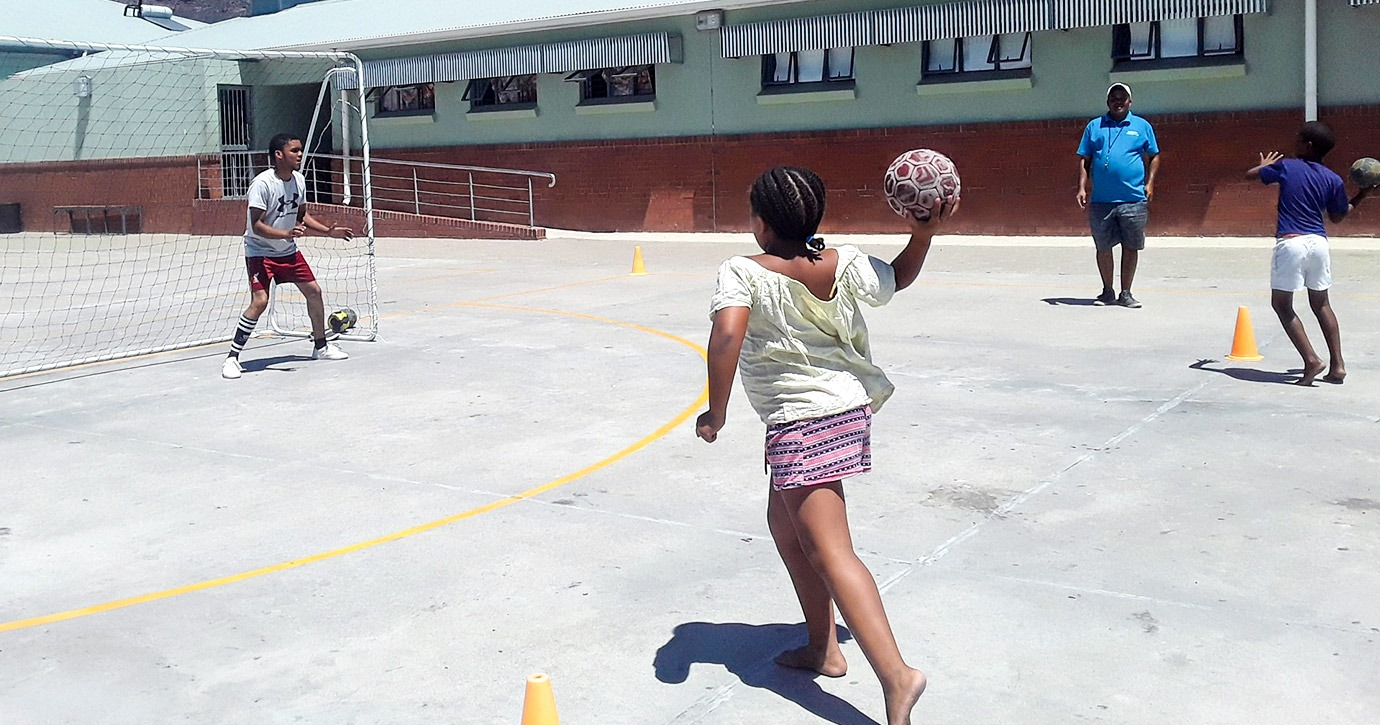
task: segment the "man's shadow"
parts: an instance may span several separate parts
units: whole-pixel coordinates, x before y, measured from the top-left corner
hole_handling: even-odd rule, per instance
[[[305,362],[310,360],[309,356],[295,355],[281,355],[278,356],[241,361],[241,368],[243,372],[261,372],[267,370],[282,372],[292,372],[298,369],[295,365],[280,367],[273,367],[274,365]]]
[[[1285,372],[1279,372],[1240,367],[1220,368],[1211,368],[1206,365],[1220,362],[1214,359],[1202,359],[1188,366],[1192,369],[1224,374],[1238,380],[1252,382],[1282,384],[1293,384],[1302,376],[1302,369],[1291,369]]]
[[[1059,306],[1063,305],[1070,306],[1093,306],[1096,300],[1092,298],[1052,297],[1051,297],[1049,298],[1043,298],[1041,301],[1053,306]]]
[[[681,684],[687,679],[691,665],[697,663],[722,665],[745,685],[768,690],[796,704],[818,717],[839,725],[879,725],[875,721],[845,701],[824,691],[814,680],[818,675],[812,672],[779,666],[772,660],[783,650],[803,644],[806,640],[804,625],[691,622],[676,626],[672,638],[656,652],[654,666],[657,680],[670,684]],[[851,639],[851,633],[843,625],[837,625],[840,643]],[[850,666],[866,665],[865,661]]]

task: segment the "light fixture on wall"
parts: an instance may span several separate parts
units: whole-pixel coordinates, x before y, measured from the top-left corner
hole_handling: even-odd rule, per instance
[[[85,74],[81,74],[72,84],[72,90],[74,95],[80,99],[91,98],[93,91],[93,79]]]
[[[717,30],[723,26],[724,14],[722,10],[711,10],[698,13],[695,17],[697,30],[702,31]]]

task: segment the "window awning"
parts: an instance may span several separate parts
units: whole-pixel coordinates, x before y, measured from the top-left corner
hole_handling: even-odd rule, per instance
[[[1054,0],[1053,26],[1060,29],[1080,28],[1168,19],[1207,17],[1268,12],[1268,0]]]
[[[370,87],[380,87],[426,83],[430,81],[434,73],[432,56],[363,61],[362,65],[366,84]]]
[[[681,62],[680,38],[667,33],[649,33],[636,35],[580,40],[546,44],[457,52],[444,54],[392,59],[362,61],[366,83],[370,88],[511,76]],[[355,88],[359,83],[352,72],[338,79],[340,87]]]
[[[668,32],[552,43],[541,46],[542,72],[556,73],[607,68],[671,63],[679,60],[676,46]]]
[[[876,39],[879,44],[902,43],[973,36],[1046,30],[1051,28],[1052,0],[968,0],[968,1],[877,11]]]
[[[727,26],[722,29],[723,56],[733,58],[793,51],[864,46],[876,44],[874,26],[876,12],[859,12],[838,15],[797,18]]]
[[[457,52],[436,56],[436,74],[433,80],[438,82],[533,74],[542,72],[542,45],[531,45],[504,48]]]
[[[1350,0],[1350,4],[1354,7],[1358,7],[1362,5],[1375,4],[1380,4],[1380,0]]]

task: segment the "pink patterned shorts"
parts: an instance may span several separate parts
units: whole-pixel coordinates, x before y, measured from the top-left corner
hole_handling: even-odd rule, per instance
[[[774,490],[783,490],[836,481],[848,476],[871,470],[870,430],[872,409],[867,407],[820,418],[797,421],[769,426],[766,435],[766,461],[770,469],[771,484]]]

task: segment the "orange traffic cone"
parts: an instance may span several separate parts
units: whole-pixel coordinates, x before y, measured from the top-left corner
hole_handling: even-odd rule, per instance
[[[1252,326],[1249,311],[1246,306],[1239,306],[1237,315],[1234,336],[1231,353],[1226,356],[1227,360],[1252,362],[1262,360],[1263,356],[1259,353]]]
[[[521,725],[559,725],[559,720],[549,676],[543,673],[529,675],[527,681]]]
[[[635,246],[631,275],[646,275],[647,273],[643,257],[643,254],[640,246]]]

